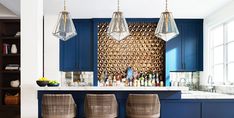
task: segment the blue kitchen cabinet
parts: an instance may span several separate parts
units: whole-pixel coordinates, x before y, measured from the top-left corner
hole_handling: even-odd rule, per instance
[[[59,59],[60,63],[60,71],[71,71],[75,69],[76,67],[77,69],[77,58],[76,56],[78,52],[76,49],[77,45],[77,36],[74,37],[66,41],[61,41],[60,39],[60,61]]]
[[[201,20],[193,20],[190,22],[183,22],[182,29],[181,33],[182,33],[182,70],[189,71],[202,71],[203,66],[203,62],[200,60],[203,60],[203,54],[202,50],[201,52],[199,51],[203,49],[203,21]]]
[[[177,19],[176,21],[180,34],[176,37],[170,40],[166,44],[166,65],[165,63],[166,71],[166,85],[168,86],[170,83],[170,76],[169,78],[170,71],[203,71],[203,19]],[[98,23],[109,22],[110,19],[101,18],[99,19],[74,19],[74,23],[77,30],[77,36],[65,42],[60,41],[60,71],[94,71],[94,85],[97,85],[97,45],[98,35],[97,37],[98,29]],[[127,19],[128,22],[158,22],[158,19],[143,19],[145,18],[137,19]]]
[[[162,100],[161,103],[161,118],[200,118],[201,111],[200,108],[201,110],[201,105],[200,103],[195,101],[191,102],[187,102],[182,100]]]
[[[180,34],[176,37],[168,41],[166,45],[166,61],[168,65],[167,66],[170,71],[202,71],[203,64],[202,61],[202,55],[203,43],[203,37],[202,39],[203,31],[203,27],[202,29],[203,24],[203,20],[177,20],[177,24]]]
[[[212,101],[204,102],[202,107],[202,118],[234,118],[234,104],[233,100],[225,100],[221,101],[217,100],[218,101]]]
[[[74,19],[73,21],[77,32],[77,36],[67,41],[60,41],[60,71],[92,71],[93,69],[93,47],[92,28],[92,20],[90,19]]]
[[[170,85],[170,71],[202,71],[203,69],[203,20],[201,19],[192,19],[188,20],[176,20],[177,26],[180,33],[178,36],[168,41],[166,45],[166,85]]]

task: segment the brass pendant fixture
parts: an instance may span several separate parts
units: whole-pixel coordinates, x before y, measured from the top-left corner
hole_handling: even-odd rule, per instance
[[[165,12],[162,12],[159,22],[157,25],[157,27],[155,33],[156,36],[166,41],[167,41],[177,36],[179,33],[178,29],[173,17],[172,13],[168,11],[167,4],[168,6],[167,1],[167,0],[166,1],[166,8]]]
[[[112,38],[118,41],[120,41],[124,39],[128,36],[130,35],[128,25],[125,18],[124,19],[123,12],[122,13],[119,9],[119,0],[118,1],[117,11],[113,13],[113,15],[111,21],[109,25],[109,27],[107,31],[107,34]]]
[[[57,23],[54,32],[53,30],[53,35],[57,37],[61,40],[66,41],[71,38],[77,35],[77,33],[74,25],[69,12],[66,9],[66,1],[64,0],[64,10],[59,13],[59,15]]]

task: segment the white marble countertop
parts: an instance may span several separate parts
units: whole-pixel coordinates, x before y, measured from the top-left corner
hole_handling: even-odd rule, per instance
[[[215,93],[200,91],[189,91],[189,88],[187,87],[104,87],[90,86],[86,86],[84,87],[37,87],[37,90],[44,91],[181,91],[181,99],[234,99],[234,95],[223,94],[219,93]]]
[[[181,98],[182,99],[234,99],[234,95],[224,94],[219,93],[215,93],[200,91],[182,91]]]
[[[187,87],[104,87],[90,86],[87,86],[83,87],[38,87],[37,90],[44,90],[48,91],[46,90],[59,91],[187,91],[190,89]]]

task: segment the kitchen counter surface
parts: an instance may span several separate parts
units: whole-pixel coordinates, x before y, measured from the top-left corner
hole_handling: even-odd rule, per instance
[[[215,93],[200,91],[182,91],[181,98],[182,99],[234,99],[234,95],[224,94],[219,93]]]
[[[107,87],[87,86],[85,87],[38,87],[37,90],[40,91],[147,91],[145,92],[150,91],[169,92],[173,92],[173,91],[177,92],[181,92],[181,99],[234,99],[234,95],[224,94],[219,93],[215,93],[200,91],[189,91],[189,88],[187,87]]]
[[[56,91],[187,91],[190,89],[187,87],[101,87],[87,86],[85,87],[40,87],[36,90],[40,90],[44,91],[42,90],[51,91],[49,90]]]

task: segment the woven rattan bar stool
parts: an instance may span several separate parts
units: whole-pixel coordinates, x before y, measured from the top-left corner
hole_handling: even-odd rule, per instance
[[[127,101],[126,108],[127,117],[130,118],[159,118],[160,116],[160,103],[159,98],[157,94],[129,94]]]
[[[84,107],[85,113],[86,118],[116,118],[118,113],[118,106],[116,98],[114,94],[87,94],[85,99],[85,103]]]
[[[71,94],[44,94],[42,100],[42,117],[45,118],[72,118],[76,117],[76,105]]]

